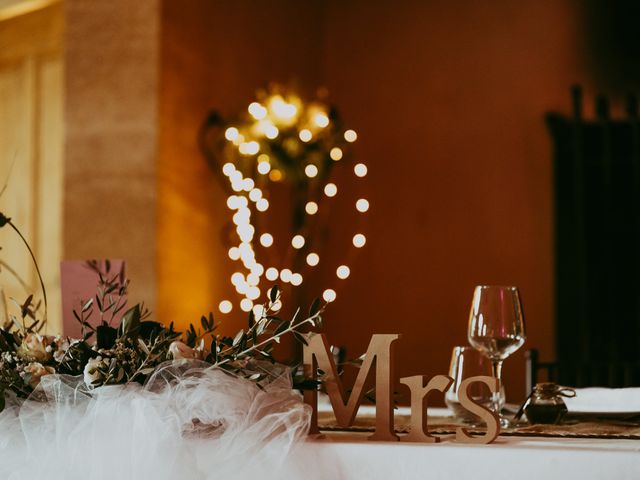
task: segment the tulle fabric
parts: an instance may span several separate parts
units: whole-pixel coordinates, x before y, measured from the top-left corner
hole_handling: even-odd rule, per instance
[[[74,480],[133,479],[178,479],[185,480],[262,478],[266,479],[299,478],[301,472],[290,454],[307,434],[311,410],[302,403],[301,396],[292,389],[287,369],[274,371],[261,390],[254,382],[232,376],[202,363],[174,363],[159,369],[144,386],[134,384],[100,387],[89,391],[80,378],[55,375],[44,376],[33,397],[21,403],[9,397],[5,410],[0,414],[0,479],[23,480],[38,478]]]

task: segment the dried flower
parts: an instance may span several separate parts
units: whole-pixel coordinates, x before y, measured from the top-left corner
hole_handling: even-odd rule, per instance
[[[71,345],[68,338],[63,338],[58,336],[55,340],[55,345],[56,349],[53,353],[53,359],[58,363],[62,362],[67,352]]]
[[[187,359],[202,359],[202,352],[188,346],[184,343],[180,341],[173,341],[169,347],[169,351],[172,356],[174,360]]]
[[[45,337],[36,333],[28,333],[17,350],[17,353],[20,358],[27,360],[35,360],[39,362],[47,362],[51,357],[51,353],[47,351],[47,347],[50,341]]]
[[[87,364],[85,365],[83,373],[84,377],[84,381],[87,386],[92,387],[98,384],[104,380],[105,376],[102,370],[107,368],[107,364],[101,357],[97,357],[88,360]]]
[[[23,377],[30,387],[35,389],[39,385],[41,378],[45,375],[50,374],[54,374],[55,370],[49,366],[44,366],[38,362],[32,362],[24,367],[23,373]]]

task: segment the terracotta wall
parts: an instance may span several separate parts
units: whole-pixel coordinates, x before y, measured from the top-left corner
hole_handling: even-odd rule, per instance
[[[197,132],[210,109],[215,108],[225,115],[233,115],[246,108],[256,89],[270,81],[286,82],[294,77],[303,85],[317,85],[320,72],[322,12],[315,2],[272,1],[259,7],[253,2],[212,2],[208,0],[181,2],[163,1],[160,113],[160,128],[158,220],[158,279],[159,315],[164,322],[173,321],[182,326],[199,319],[201,314],[216,308],[220,300],[231,297],[234,291],[228,280],[235,269],[227,257],[228,246],[223,245],[225,223],[229,221],[229,211],[226,207],[226,197],[198,149]],[[235,334],[245,317],[235,315],[224,321],[224,331]]]
[[[359,132],[355,155],[369,163],[368,187],[371,204],[368,243],[352,266],[352,274],[325,315],[331,342],[345,346],[353,356],[365,350],[370,333],[404,333],[398,357],[400,375],[445,373],[452,345],[466,343],[466,323],[473,287],[477,284],[514,284],[521,287],[529,335],[526,346],[539,348],[544,359],[553,357],[552,205],[550,147],[542,116],[549,109],[566,110],[569,104],[568,86],[575,81],[588,81],[582,69],[581,13],[572,1],[476,2],[410,1],[388,2],[355,1],[309,2],[175,2],[163,1],[162,65],[158,269],[160,315],[163,320],[194,319],[231,292],[228,279],[232,269],[219,238],[227,214],[223,196],[194,144],[198,126],[211,106],[230,113],[246,107],[256,87],[269,80],[297,79],[308,88],[325,83],[348,123]],[[505,368],[512,401],[522,396],[524,367],[521,352]],[[337,229],[350,223],[339,208],[332,215]],[[242,319],[233,317],[225,328],[234,330]],[[323,279],[311,284],[320,290]]]
[[[353,278],[332,310],[328,328],[333,340],[361,351],[366,340],[355,332],[400,332],[405,334],[399,359],[401,373],[411,374],[445,372],[453,344],[466,344],[466,324],[473,287],[478,284],[511,284],[520,286],[529,335],[526,347],[539,347],[543,359],[554,356],[553,320],[552,181],[550,146],[543,121],[544,111],[568,109],[568,87],[574,81],[586,81],[581,72],[580,13],[570,2],[459,2],[372,2],[333,2],[329,8],[324,58],[326,82],[336,101],[361,135],[356,154],[370,163],[372,241],[355,266]],[[522,396],[524,366],[521,353],[506,364],[507,394]]]

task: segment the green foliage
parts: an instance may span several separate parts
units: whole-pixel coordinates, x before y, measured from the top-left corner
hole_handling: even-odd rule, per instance
[[[113,273],[109,262],[89,261],[86,266],[96,273],[99,280],[97,292],[93,298],[81,301],[73,314],[82,327],[82,339],[43,336],[38,333],[44,324],[38,316],[39,305],[31,295],[22,303],[16,303],[21,316],[11,318],[10,323],[0,328],[0,408],[4,405],[4,392],[11,391],[23,399],[32,393],[42,375],[56,373],[83,377],[88,387],[131,382],[143,383],[164,362],[176,360],[200,360],[231,373],[259,383],[266,378],[268,371],[259,365],[264,361],[275,363],[272,353],[274,345],[284,336],[291,333],[300,342],[307,343],[299,331],[304,325],[319,325],[324,307],[317,299],[311,306],[308,317],[298,321],[298,311],[291,320],[283,320],[276,315],[273,305],[281,305],[280,290],[276,285],[270,291],[261,316],[257,319],[253,312],[248,313],[248,329],[242,329],[233,337],[219,335],[213,313],[201,317],[198,328],[192,323],[185,333],[176,332],[172,323],[168,326],[147,319],[150,313],[141,303],[125,310],[129,281],[125,278],[123,270]]]

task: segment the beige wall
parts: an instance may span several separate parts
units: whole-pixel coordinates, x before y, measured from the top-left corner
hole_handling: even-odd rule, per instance
[[[54,3],[49,7],[26,13],[16,15],[17,4],[0,3],[0,189],[9,181],[0,201],[1,209],[21,231],[31,246],[38,261],[44,280],[49,302],[47,333],[59,333],[62,325],[61,313],[59,262],[62,254],[63,150],[63,11],[61,3]],[[37,300],[41,298],[40,287],[30,255],[17,235],[8,226],[0,230],[0,260],[8,264],[0,269],[0,284],[7,296],[22,302],[31,292]],[[26,284],[26,288],[9,272],[12,268]],[[9,301],[10,310],[15,305]]]
[[[137,1],[122,0],[91,2],[80,0],[66,0],[65,5],[66,30],[65,41],[66,94],[65,111],[66,133],[65,151],[64,254],[66,259],[111,258],[126,258],[132,283],[133,300],[144,300],[152,310],[156,306],[156,162],[159,28],[159,3],[153,0]]]
[[[144,300],[151,309],[156,309],[156,165],[159,31],[159,2],[95,1],[68,0],[63,2],[45,1],[1,3],[0,8],[0,122],[0,181],[4,181],[11,165],[15,163],[8,189],[3,198],[2,208],[23,231],[39,260],[50,300],[50,333],[62,329],[58,266],[61,259],[122,258],[127,260],[132,281],[132,301]],[[29,289],[36,292],[35,272],[23,248],[7,229],[2,229],[0,239],[3,249],[1,259],[12,265],[29,284]],[[9,295],[20,299],[25,293],[8,279],[2,283]],[[35,10],[24,13],[27,7]]]

